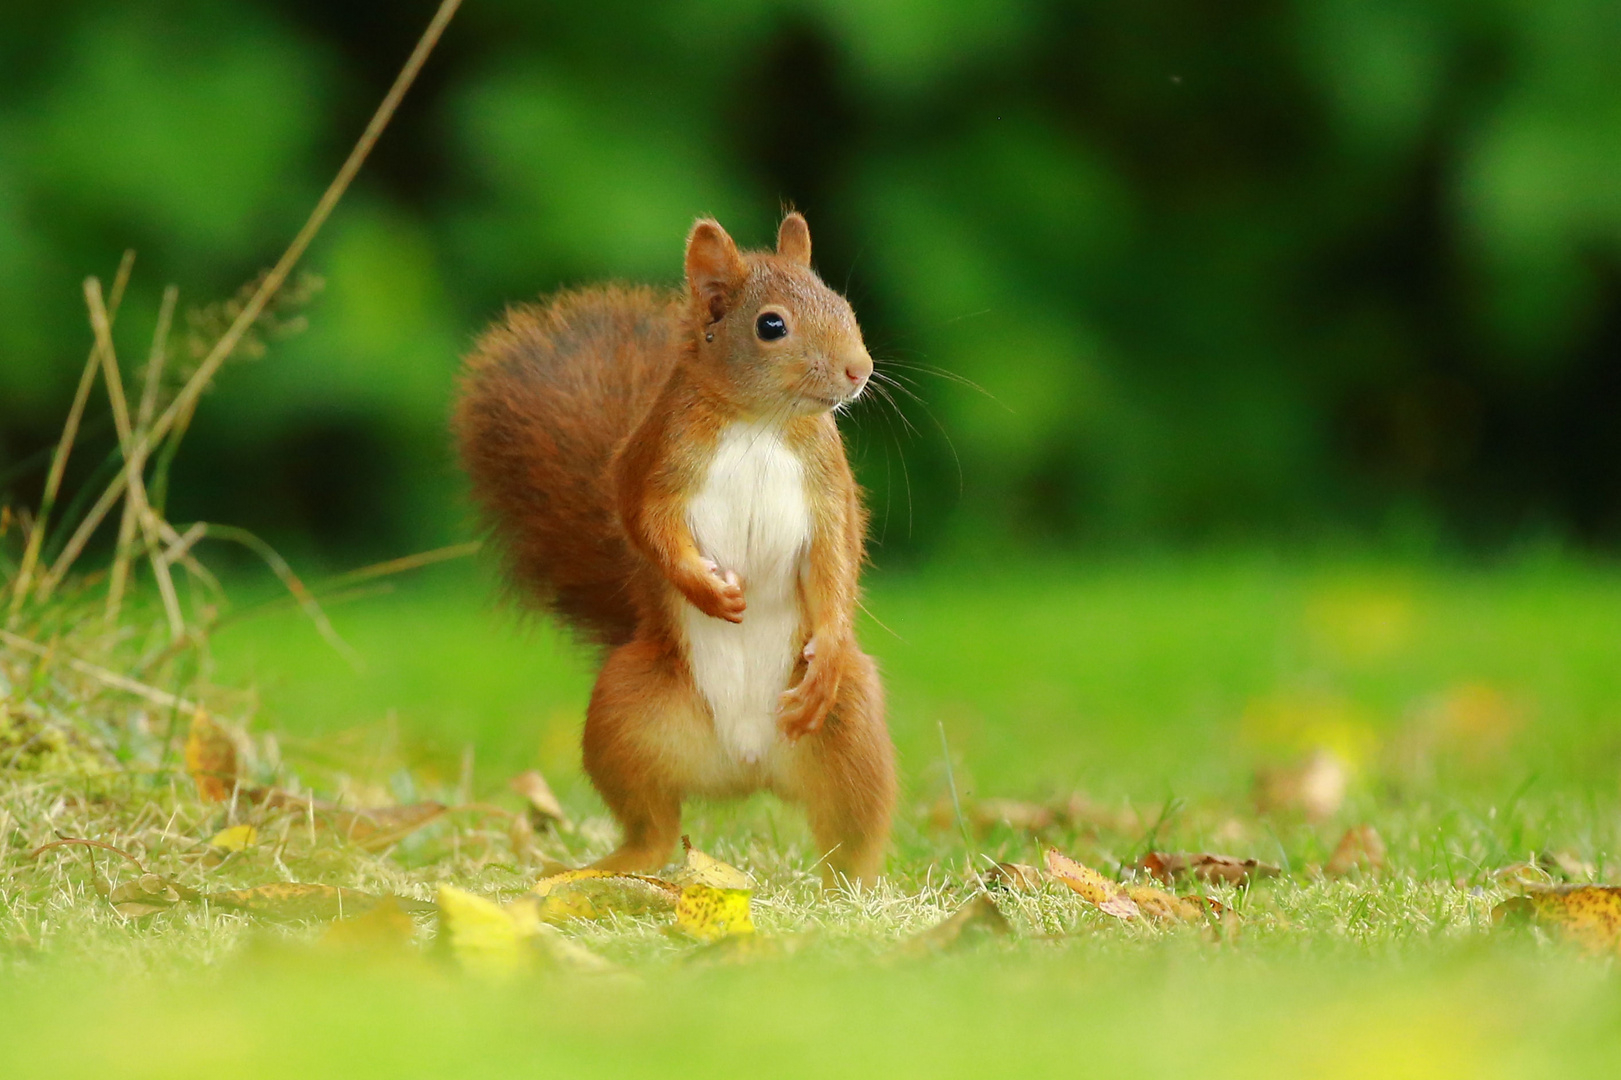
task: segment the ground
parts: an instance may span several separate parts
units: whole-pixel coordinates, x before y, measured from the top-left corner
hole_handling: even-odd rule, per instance
[[[494,1075],[1042,1075],[1102,1071],[1131,1076],[1473,1077],[1595,1074],[1621,1057],[1613,960],[1543,931],[1494,927],[1491,911],[1515,890],[1501,868],[1541,860],[1556,878],[1613,880],[1621,802],[1621,570],[1536,552],[1486,566],[1241,556],[1082,564],[937,567],[923,574],[874,573],[862,638],[884,665],[906,790],[887,881],[866,895],[821,895],[808,836],[796,814],[763,798],[689,813],[692,842],[758,876],[753,948],[693,946],[650,917],[571,926],[570,935],[623,968],[612,976],[551,973],[495,982],[458,970],[420,920],[417,948],[373,957],[322,946],[320,925],[278,926],[196,904],[125,922],[93,891],[83,848],[27,855],[53,832],[128,826],[133,799],[152,804],[138,841],[153,871],[228,888],[295,877],[431,899],[438,882],[509,898],[535,878],[494,820],[463,811],[380,853],[287,846],[204,865],[189,852],[232,817],[170,782],[10,780],[0,810],[0,1073],[19,1076]],[[573,863],[607,850],[613,832],[578,771],[577,740],[591,658],[544,624],[527,624],[494,605],[488,581],[461,564],[331,607],[332,622],[360,657],[358,670],[290,610],[249,617],[217,633],[208,677],[256,738],[253,768],[290,775],[356,805],[425,798],[517,808],[506,780],[527,767],[545,771],[577,827],[539,840],[546,856]],[[997,896],[1014,933],[971,935],[943,949],[909,943],[974,895],[970,866],[1039,862],[1048,844],[1114,876],[1150,849],[1218,852],[1275,863],[1283,873],[1245,888],[1203,887],[1239,918],[1170,928],[1111,920],[1060,887]],[[1330,879],[1319,870],[1348,826],[1375,827],[1389,852],[1383,870]],[[1312,755],[1330,758],[1346,792],[1315,814],[1282,791]],[[1004,823],[1035,805],[1064,808],[1052,824]]]

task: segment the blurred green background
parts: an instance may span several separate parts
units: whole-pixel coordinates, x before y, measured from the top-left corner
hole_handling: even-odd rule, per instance
[[[783,1076],[849,1058],[938,1076],[1129,1061],[1136,1074],[1594,1075],[1616,1002],[1614,973],[1429,920],[1426,898],[1537,852],[1572,852],[1613,882],[1621,710],[1621,6],[1613,0],[1137,0],[879,0],[469,0],[304,266],[325,283],[279,313],[265,356],[233,359],[204,400],[174,468],[168,517],[247,526],[312,576],[473,536],[445,425],[461,353],[504,305],[611,276],[676,284],[689,222],[709,212],[748,245],[766,244],[785,203],[807,212],[822,273],[852,298],[876,357],[917,396],[866,400],[844,424],[873,508],[876,563],[861,640],[883,662],[905,789],[892,872],[911,885],[955,874],[956,830],[931,826],[945,800],[1082,793],[1141,813],[1148,843],[1320,863],[1346,824],[1377,820],[1397,873],[1360,893],[1297,879],[1319,915],[1257,926],[1247,951],[1093,936],[911,967],[694,969],[647,985],[484,994],[437,979],[277,974],[271,952],[198,988],[111,978],[2,988],[0,1055],[37,1074],[258,1075],[253,1058],[357,1075],[427,1060],[446,1077],[510,1060],[586,1062],[610,1047],[621,1075],[773,1055]],[[127,373],[143,358],[164,285],[182,289],[174,348],[183,368],[231,295],[274,261],[332,175],[434,10],[437,0],[0,0],[0,506],[33,507],[90,343],[80,284],[140,252],[116,337]],[[357,665],[323,642],[260,568],[229,578],[242,620],[215,627],[192,680],[298,781],[363,806],[445,793],[501,801],[514,771],[540,766],[581,821],[601,821],[578,764],[577,738],[593,664],[550,626],[491,616],[492,559],[324,597]],[[1321,749],[1343,761],[1348,795],[1339,815],[1313,825],[1250,812],[1255,776]],[[755,803],[690,815],[692,835],[725,857],[766,836],[786,866],[813,864],[798,816]],[[117,450],[99,389],[65,490],[93,493]],[[77,936],[54,895],[39,901],[62,955],[164,945],[144,930]],[[1033,837],[998,826],[980,850],[1034,859]],[[82,505],[61,507],[48,549],[60,544]]]
[[[504,304],[605,276],[676,282],[683,232],[696,214],[715,213],[746,244],[764,244],[785,202],[810,216],[821,272],[851,296],[876,354],[923,399],[867,403],[848,425],[862,477],[873,491],[880,565],[995,550],[1260,542],[1489,550],[1530,540],[1603,547],[1621,537],[1621,9],[1611,0],[1486,0],[1173,2],[693,0],[678,4],[470,0],[307,264],[326,284],[300,312],[309,329],[227,369],[202,407],[175,476],[172,517],[234,522],[323,561],[395,554],[461,538],[471,529],[444,428],[459,353]],[[183,308],[223,300],[274,259],[319,193],[432,12],[430,0],[159,0],[114,4],[5,4],[0,26],[0,470],[5,500],[32,505],[89,342],[79,281],[111,272],[126,245],[141,256],[119,337],[127,357],[142,356],[163,284],[179,284]],[[76,470],[112,450],[111,423],[97,405]]]

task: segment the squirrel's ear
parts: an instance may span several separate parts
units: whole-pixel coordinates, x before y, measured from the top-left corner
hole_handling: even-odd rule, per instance
[[[791,212],[783,220],[779,228],[776,251],[778,255],[789,258],[809,268],[811,260],[811,240],[807,222],[799,212]]]
[[[688,288],[695,302],[707,311],[712,322],[726,314],[730,294],[745,278],[746,268],[732,239],[716,221],[705,218],[696,222],[688,236],[685,258],[685,271]]]

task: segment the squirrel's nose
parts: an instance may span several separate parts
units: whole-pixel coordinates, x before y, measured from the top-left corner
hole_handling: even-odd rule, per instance
[[[853,391],[859,391],[871,375],[873,371],[873,361],[868,353],[864,349],[847,355],[844,361],[844,371],[847,379]]]

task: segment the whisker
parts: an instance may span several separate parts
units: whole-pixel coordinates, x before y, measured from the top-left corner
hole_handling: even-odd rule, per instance
[[[924,401],[915,390],[914,386],[904,383],[895,376],[888,373],[881,373],[875,372],[874,377],[881,380],[886,384],[906,394],[910,398],[923,406]]]
[[[905,393],[916,402],[941,434],[952,455],[959,482],[958,497],[962,496],[965,486],[964,475],[960,458],[950,434],[923,398],[908,388],[895,381],[892,376],[885,376],[891,385]],[[890,397],[891,404],[896,407],[896,412],[905,419],[896,402]],[[915,426],[912,430],[916,432]]]
[[[962,385],[986,397],[1011,413],[1016,412],[979,384],[957,373],[922,363],[896,360],[891,358],[880,362],[887,366],[896,367],[922,374],[926,374]]]
[[[909,468],[906,461],[906,457],[893,424],[885,410],[875,404],[876,411],[883,419],[891,441],[895,444],[896,454],[900,462],[907,499],[907,514],[908,520],[907,533],[908,539],[913,535],[914,512],[913,494],[910,484]],[[871,399],[875,402],[887,402],[893,412],[910,426],[894,401],[887,393],[880,393]],[[886,446],[886,509],[884,528],[886,537],[889,514],[889,490],[892,486],[889,482],[888,463],[888,447]],[[881,384],[873,384],[877,390],[882,391]]]
[[[909,420],[899,406],[887,387],[880,382],[871,383],[875,392],[888,402],[907,429],[914,437],[921,438],[921,434]]]

